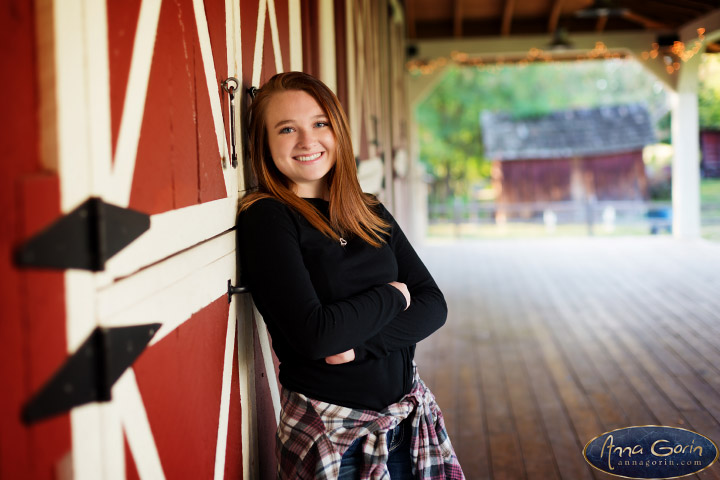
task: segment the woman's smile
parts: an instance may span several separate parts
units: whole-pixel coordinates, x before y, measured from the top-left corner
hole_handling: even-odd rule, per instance
[[[303,155],[295,157],[294,158],[299,161],[304,163],[307,162],[311,162],[315,160],[319,159],[323,152],[320,152],[308,155]]]

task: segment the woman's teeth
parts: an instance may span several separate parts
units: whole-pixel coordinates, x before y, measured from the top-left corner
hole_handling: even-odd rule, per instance
[[[294,157],[298,160],[302,162],[311,161],[316,159],[320,157],[322,153],[321,151],[320,153],[316,153],[311,155],[304,156],[300,156]]]

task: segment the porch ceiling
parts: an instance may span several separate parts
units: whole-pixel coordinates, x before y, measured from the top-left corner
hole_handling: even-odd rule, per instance
[[[451,0],[447,1],[427,0],[404,0],[409,39],[420,40],[456,38],[498,37],[551,34],[559,28],[565,29],[569,34],[638,31],[652,31],[668,33],[678,32],[679,28],[703,16],[720,7],[718,0],[482,0]],[[714,44],[709,50],[720,51]]]

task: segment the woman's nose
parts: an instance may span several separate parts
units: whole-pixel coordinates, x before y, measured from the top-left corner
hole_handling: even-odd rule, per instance
[[[315,145],[316,141],[316,137],[315,132],[311,130],[306,130],[304,129],[299,131],[298,144],[298,148],[309,148]]]

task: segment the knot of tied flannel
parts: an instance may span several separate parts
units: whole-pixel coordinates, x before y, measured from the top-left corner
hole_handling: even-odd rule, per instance
[[[361,479],[390,479],[386,464],[388,457],[387,432],[408,418],[412,427],[411,454],[414,476],[424,479],[465,479],[445,428],[443,417],[432,393],[420,378],[414,365],[413,388],[409,394],[380,412],[344,407],[308,398],[301,394],[282,389],[282,412],[277,434],[276,452],[278,457],[278,477],[282,479],[337,479],[343,454],[356,439],[364,437],[362,448],[364,460],[361,472]]]

